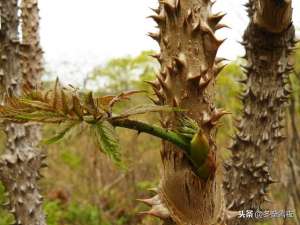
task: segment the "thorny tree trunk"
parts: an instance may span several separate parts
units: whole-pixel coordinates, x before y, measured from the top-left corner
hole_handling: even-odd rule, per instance
[[[290,0],[250,0],[248,6],[248,10],[251,21],[244,35],[244,44],[246,51],[245,59],[249,62],[245,67],[246,79],[242,81],[246,88],[241,97],[244,107],[244,112],[243,117],[237,126],[238,130],[231,147],[232,153],[232,159],[225,164],[226,176],[224,182],[224,188],[226,192],[227,206],[232,210],[260,209],[267,200],[267,193],[269,185],[274,182],[270,173],[272,162],[279,144],[284,138],[282,132],[286,106],[288,101],[288,97],[291,91],[288,82],[288,75],[292,68],[289,57],[293,49],[295,43],[294,38],[294,28],[291,21],[292,12]],[[241,221],[234,221],[228,224],[248,224],[246,220]]]
[[[5,153],[0,160],[0,177],[9,195],[9,202],[7,206],[14,215],[18,225],[45,225],[45,217],[42,211],[42,196],[38,193],[37,181],[40,177],[39,171],[42,166],[42,161],[45,155],[35,148],[39,140],[39,135],[35,128],[28,124],[24,125],[10,124],[6,124],[7,144]],[[34,85],[40,76],[40,61],[34,61],[39,59],[31,56],[37,53],[38,39],[34,40],[36,36],[27,37],[29,30],[37,35],[38,29],[38,18],[36,4],[26,3],[26,1],[22,2],[23,13],[22,17],[23,21],[22,28],[24,35],[23,39],[27,45],[20,45],[19,37],[18,30],[19,23],[18,20],[18,2],[15,0],[1,0],[1,9],[0,52],[1,56],[0,65],[2,94],[20,94],[22,82],[21,69],[26,80]],[[22,57],[22,67],[20,63],[20,52]],[[30,78],[27,73],[31,73]]]
[[[158,195],[161,201],[148,200],[149,203],[154,205],[148,213],[165,219],[165,224],[196,225],[208,225],[215,224],[223,215],[223,197],[218,187],[215,171],[216,156],[215,133],[215,124],[224,113],[213,105],[213,88],[217,75],[223,67],[222,60],[216,58],[217,50],[223,41],[217,40],[213,32],[223,27],[219,22],[225,14],[212,14],[211,9],[213,2],[209,0],[167,0],[159,2],[159,8],[154,10],[156,14],[152,18],[158,23],[159,33],[148,34],[160,44],[161,53],[154,56],[161,63],[161,70],[156,80],[152,85],[158,99],[157,104],[166,104],[180,107],[188,110],[187,115],[197,121],[209,138],[211,155],[210,156],[211,170],[210,168],[211,178],[206,181],[200,179],[194,172],[190,163],[180,149],[167,142],[163,142],[163,148],[161,155],[163,166],[162,180],[158,189]],[[162,115],[162,126],[173,129],[177,127],[180,115],[174,113],[172,116]]]
[[[300,174],[300,138],[299,131],[297,125],[299,122],[296,117],[296,107],[295,98],[292,94],[291,99],[291,103],[289,109],[291,132],[287,140],[288,146],[288,154],[287,159],[288,157],[287,174],[287,182],[285,185],[285,187],[288,191],[287,207],[292,207],[295,211],[295,220],[296,224],[300,224],[300,181],[299,182]]]
[[[39,15],[38,0],[21,0],[21,17],[22,39],[21,52],[22,50],[21,59],[21,68],[22,76],[25,82],[33,87],[39,87],[41,84],[41,77],[43,70],[43,54],[42,50],[40,46],[39,25]]]

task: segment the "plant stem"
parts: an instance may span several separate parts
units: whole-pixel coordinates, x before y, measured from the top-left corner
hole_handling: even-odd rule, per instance
[[[111,120],[112,125],[116,127],[121,127],[138,131],[139,132],[144,132],[170,142],[174,144],[182,149],[187,153],[189,152],[190,148],[190,142],[186,139],[175,132],[153,125],[149,125],[149,124],[138,121],[131,120],[127,119],[122,119],[120,120]]]

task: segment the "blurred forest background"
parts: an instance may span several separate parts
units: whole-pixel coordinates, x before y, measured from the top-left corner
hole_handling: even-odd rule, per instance
[[[99,150],[91,140],[88,133],[83,133],[79,129],[57,144],[46,147],[49,155],[47,162],[49,167],[43,171],[44,178],[41,184],[41,189],[45,199],[44,209],[47,215],[47,221],[49,225],[126,225],[141,224],[149,225],[159,224],[159,220],[137,215],[137,212],[144,211],[147,207],[137,202],[137,198],[147,197],[147,190],[157,185],[160,173],[160,140],[145,134],[140,134],[124,129],[118,129],[121,142],[124,159],[127,169],[121,171],[112,164]],[[91,89],[102,94],[109,95],[128,90],[146,90],[151,96],[151,89],[145,81],[153,80],[159,64],[151,57],[152,51],[145,51],[134,57],[112,58],[102,65],[94,68],[85,79],[81,86],[86,90]],[[298,158],[300,158],[299,128],[300,116],[300,50],[297,50],[295,57],[296,66],[291,81],[294,91],[290,106],[286,113],[288,118],[286,131],[287,139],[281,146],[281,152],[276,160],[275,172],[278,182],[272,190],[272,208],[280,210],[288,207],[289,200],[287,193],[290,174],[288,169],[289,158],[286,152],[289,148],[298,149]],[[229,63],[217,80],[216,99],[218,106],[229,110],[232,114],[223,119],[218,135],[218,145],[224,159],[228,157],[230,152],[225,149],[230,145],[231,136],[234,132],[235,120],[240,113],[241,107],[238,97],[242,88],[237,81],[243,78],[242,66],[244,60],[238,59]],[[123,108],[131,104],[135,105],[150,100],[144,95],[139,95],[130,102],[119,104],[118,107]],[[13,220],[12,216],[6,211],[0,209],[0,225],[10,224]],[[52,71],[48,71],[44,76],[44,86],[52,85],[57,75]],[[55,132],[55,128],[47,125],[44,129],[44,136],[48,137]],[[147,116],[143,115],[143,120],[153,123],[159,119],[152,114]],[[0,186],[0,202],[4,203],[6,199],[3,187]],[[1,133],[1,149],[5,144],[5,136]],[[263,224],[275,224],[273,222]]]

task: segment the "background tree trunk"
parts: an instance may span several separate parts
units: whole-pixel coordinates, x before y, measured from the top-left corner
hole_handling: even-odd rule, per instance
[[[159,210],[155,205],[149,214],[158,215],[166,219],[165,224],[196,225],[206,225],[216,223],[223,213],[223,198],[215,171],[217,150],[215,143],[215,124],[224,112],[216,108],[213,102],[214,93],[213,88],[217,75],[223,67],[222,60],[216,58],[217,51],[222,42],[215,37],[214,32],[223,26],[219,24],[224,14],[212,14],[211,9],[213,3],[209,0],[167,0],[159,2],[159,8],[154,10],[156,14],[152,17],[159,25],[159,34],[148,34],[159,43],[162,52],[155,56],[161,64],[161,70],[152,86],[158,98],[157,104],[164,104],[176,106],[187,110],[187,116],[197,121],[209,139],[211,153],[209,157],[211,177],[206,181],[201,179],[195,174],[190,162],[179,148],[167,142],[163,142],[163,148],[161,155],[163,166],[162,178],[158,192],[164,209]],[[175,114],[162,115],[162,125],[167,128],[176,129],[179,125],[178,121],[181,115]]]
[[[289,58],[295,43],[294,39],[295,35],[294,28],[291,21],[292,12],[290,0],[275,1],[271,0],[250,0],[248,5],[248,10],[251,21],[244,35],[244,44],[246,51],[245,59],[249,62],[245,67],[246,79],[240,82],[245,85],[245,90],[241,97],[244,107],[243,117],[237,127],[238,131],[231,146],[232,154],[231,160],[224,164],[226,171],[224,183],[224,188],[226,192],[227,205],[230,209],[235,210],[260,209],[266,201],[268,201],[267,193],[269,185],[274,182],[270,173],[273,159],[276,153],[279,143],[284,139],[282,131],[286,107],[291,90],[288,81],[288,74],[292,69],[292,65]],[[250,220],[236,220],[228,224],[241,224],[254,223]]]
[[[297,125],[299,121],[297,117],[296,118],[297,112],[295,96],[293,94],[291,97],[291,103],[289,107],[289,127],[290,132],[288,132],[288,137],[286,143],[288,147],[287,163],[285,172],[284,174],[286,182],[280,187],[285,189],[289,191],[286,200],[285,207],[288,210],[294,210],[295,214],[294,219],[294,224],[300,224],[300,180],[299,182],[300,174],[300,138],[299,129]],[[284,223],[285,225],[290,223]],[[297,82],[299,81],[297,78]]]
[[[45,217],[42,211],[42,197],[38,192],[37,182],[40,177],[39,169],[43,166],[42,160],[46,157],[36,146],[40,139],[38,129],[30,124],[23,125],[13,124],[7,124],[5,129],[7,136],[7,148],[5,154],[1,157],[0,164],[0,177],[9,195],[9,201],[8,206],[14,215],[16,220],[16,224],[29,225],[45,225]],[[36,2],[26,1],[22,1],[22,22],[23,42],[20,46],[20,38],[18,32],[19,23],[18,12],[18,2],[15,0],[1,0],[1,15],[0,52],[1,56],[0,65],[2,94],[16,95],[20,94],[23,81],[21,73],[25,79],[25,82],[34,85],[39,83],[41,72],[41,51],[39,47],[38,28],[38,11]]]
[[[43,71],[43,52],[40,46],[39,25],[39,15],[38,0],[21,0],[21,19],[22,41],[21,52],[22,50],[21,59],[21,69],[23,79],[24,79],[23,83],[29,84],[33,87],[39,87],[41,84],[41,78]]]

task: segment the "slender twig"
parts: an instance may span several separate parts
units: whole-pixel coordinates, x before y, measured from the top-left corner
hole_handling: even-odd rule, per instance
[[[178,133],[164,129],[158,126],[152,125],[142,122],[133,120],[125,119],[122,119],[118,120],[111,120],[112,125],[116,127],[121,127],[133,130],[135,130],[141,133],[146,133],[168,141],[174,144],[184,150],[188,153],[190,148],[190,142],[185,138],[178,134]]]

